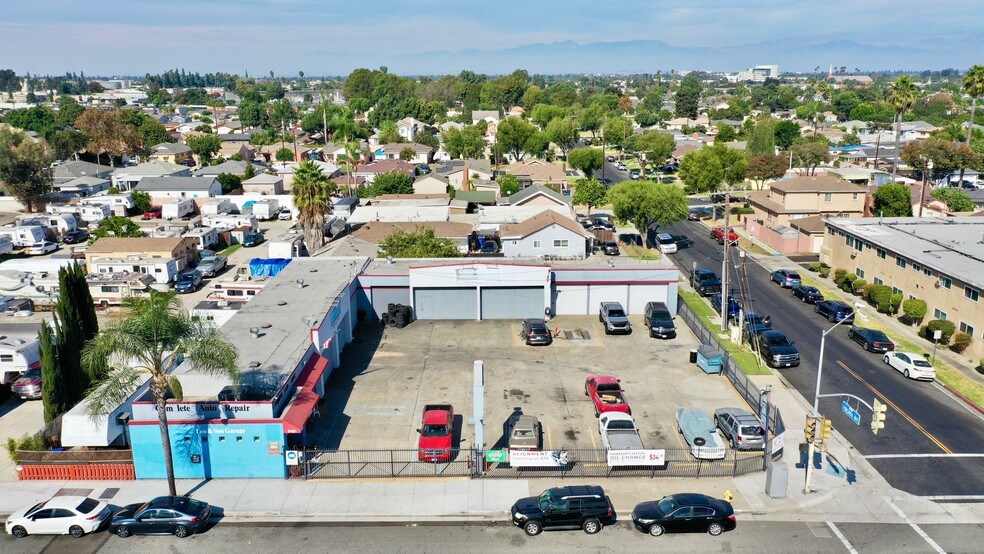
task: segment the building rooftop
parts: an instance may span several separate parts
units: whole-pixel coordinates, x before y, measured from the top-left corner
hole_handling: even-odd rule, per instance
[[[250,395],[258,400],[274,398],[312,344],[311,329],[323,321],[341,293],[368,264],[370,258],[362,257],[340,258],[316,258],[294,258],[288,265],[248,302],[221,328],[223,335],[238,348],[242,384],[250,386]],[[187,363],[178,367],[173,373],[178,376],[193,372],[193,368]],[[258,330],[258,337],[254,338],[251,328]]]
[[[142,179],[136,187],[137,190],[150,192],[157,191],[209,191],[217,178],[210,176],[204,177],[149,177]]]
[[[828,225],[835,227],[873,244],[884,248],[940,273],[979,288],[984,288],[984,222],[981,218],[964,216],[943,218],[827,218]]]
[[[129,238],[101,237],[86,249],[86,253],[92,254],[101,253],[152,252],[171,252],[178,248],[184,239],[182,237],[162,238],[145,237]]]
[[[859,192],[858,186],[842,178],[838,175],[827,175],[823,176],[808,176],[798,177],[776,181],[769,186],[774,190],[790,193],[831,192]]]
[[[500,235],[503,239],[518,238],[523,238],[554,224],[558,225],[578,235],[589,237],[593,235],[584,230],[583,226],[568,217],[561,216],[556,212],[552,210],[545,210],[534,216],[519,223],[513,224],[505,224],[500,227]]]
[[[177,173],[190,171],[189,167],[183,165],[160,161],[151,161],[130,167],[118,168],[113,174],[117,176],[130,176],[147,175],[152,176],[169,175]]]

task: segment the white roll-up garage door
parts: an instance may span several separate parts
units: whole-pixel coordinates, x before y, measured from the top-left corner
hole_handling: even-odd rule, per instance
[[[477,288],[415,288],[414,293],[414,309],[416,319],[427,320],[473,320],[478,319]]]
[[[481,292],[481,319],[511,319],[542,318],[544,314],[545,300],[543,287],[482,287]]]

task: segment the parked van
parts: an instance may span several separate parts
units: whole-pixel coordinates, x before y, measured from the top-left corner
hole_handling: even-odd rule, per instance
[[[645,324],[649,331],[649,335],[654,338],[663,338],[670,339],[676,337],[676,331],[673,321],[673,317],[665,303],[661,302],[648,302],[645,307],[644,315],[645,319]]]
[[[161,209],[161,217],[165,219],[179,219],[192,214],[195,212],[196,205],[194,200],[189,198],[190,199],[181,199],[175,200],[162,204]]]
[[[672,235],[664,233],[660,233],[656,235],[656,244],[659,250],[664,254],[672,254],[677,252],[677,244],[676,240]]]

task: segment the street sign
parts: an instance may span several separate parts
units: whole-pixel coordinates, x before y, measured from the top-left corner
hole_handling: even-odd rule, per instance
[[[506,462],[506,450],[490,450],[486,452],[486,461],[490,463],[502,463]]]
[[[293,466],[299,465],[300,453],[297,451],[285,451],[285,457],[286,465]]]
[[[860,425],[860,415],[858,411],[851,407],[847,401],[842,401],[842,412],[846,414],[856,425]]]
[[[777,452],[783,449],[784,445],[784,433],[775,436],[772,440],[772,452]]]

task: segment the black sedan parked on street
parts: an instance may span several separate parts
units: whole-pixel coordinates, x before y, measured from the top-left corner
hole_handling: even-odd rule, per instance
[[[732,505],[728,502],[701,494],[687,494],[668,495],[658,501],[651,501],[638,504],[632,512],[632,522],[637,529],[653,536],[660,536],[667,532],[706,532],[715,537],[736,528],[736,519]]]
[[[822,293],[815,287],[803,285],[800,285],[792,287],[792,295],[805,303],[815,304],[824,300]]]
[[[881,331],[857,326],[852,326],[848,332],[848,337],[864,347],[867,351],[878,353],[883,353],[895,350],[895,345],[887,335]]]
[[[197,532],[207,525],[211,516],[211,509],[207,503],[180,496],[162,496],[142,504],[133,504],[123,507],[112,514],[108,532],[123,538],[136,534],[172,535],[182,538]]]

